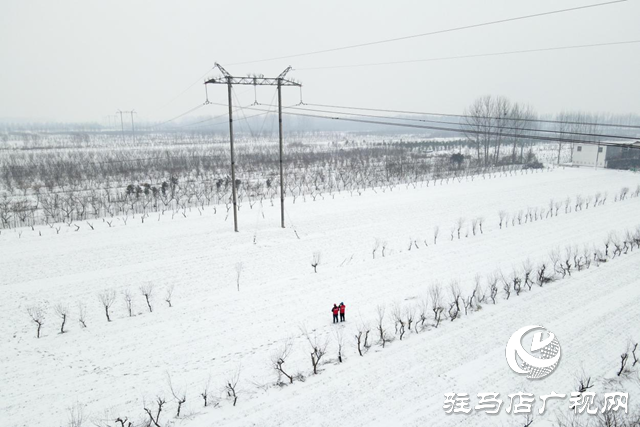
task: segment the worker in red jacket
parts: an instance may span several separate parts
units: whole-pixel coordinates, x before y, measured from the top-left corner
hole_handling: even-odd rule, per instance
[[[339,310],[340,310],[338,306],[334,303],[334,305],[332,309],[333,319],[333,323],[338,323],[338,318]]]
[[[340,318],[340,322],[344,322],[345,320],[345,311],[346,307],[343,302],[341,302],[339,308]]]

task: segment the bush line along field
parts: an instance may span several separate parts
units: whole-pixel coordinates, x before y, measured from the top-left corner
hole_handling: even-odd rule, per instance
[[[126,144],[113,135],[47,135],[38,137],[19,134],[4,143],[11,148],[0,155],[0,227],[8,228],[64,223],[68,226],[101,218],[170,211],[185,214],[188,207],[202,211],[205,207],[224,205],[227,213],[230,208],[231,187],[228,146],[223,137],[195,134],[143,134]],[[461,141],[416,140],[410,135],[393,140],[366,136],[360,141],[329,134],[286,144],[284,193],[292,198],[333,196],[336,192],[348,191],[352,194],[375,188],[472,176],[496,171],[511,172],[522,168],[543,167],[538,161],[555,161],[558,154],[555,144],[527,145],[528,150],[519,156],[505,155],[496,163],[482,164],[475,159],[473,146]],[[237,178],[239,208],[265,202],[273,203],[279,194],[277,146],[265,139],[240,138],[237,147]],[[566,146],[562,157],[569,159]]]

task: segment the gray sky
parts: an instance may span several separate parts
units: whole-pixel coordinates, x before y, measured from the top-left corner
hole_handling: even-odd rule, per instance
[[[3,73],[0,82],[0,118],[21,118],[68,121],[100,121],[117,109],[137,109],[140,119],[169,119],[205,101],[201,83],[169,103],[218,61],[233,74],[261,73],[275,76],[289,64],[298,69],[289,75],[302,81],[304,102],[456,113],[483,94],[505,95],[512,100],[531,104],[541,113],[565,109],[640,114],[640,44],[494,57],[357,68],[307,70],[303,68],[416,59],[640,39],[640,1],[634,0],[607,6],[339,52],[242,65],[229,65],[234,63],[367,42],[600,2],[596,0],[488,0],[397,0],[389,1],[369,0],[173,1],[1,0],[0,5],[0,55]],[[241,105],[253,102],[253,88],[241,87],[237,88]],[[210,89],[209,100],[226,103],[226,92],[222,86]],[[258,101],[270,103],[274,92],[269,87],[258,90]],[[296,103],[299,96],[298,89],[287,88],[284,103]],[[195,114],[220,114],[224,107],[208,106]]]

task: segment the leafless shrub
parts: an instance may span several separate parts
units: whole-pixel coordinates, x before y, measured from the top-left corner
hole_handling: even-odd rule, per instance
[[[65,332],[64,329],[67,319],[69,311],[68,306],[64,304],[60,303],[54,307],[54,311],[57,316],[60,317],[61,321],[61,325],[60,332],[62,334]]]
[[[152,312],[152,307],[151,302],[154,285],[150,283],[148,283],[140,286],[139,289],[141,293],[145,298],[149,311],[150,312]]]
[[[439,233],[439,226],[435,226],[433,230],[433,233],[434,245],[437,244],[437,240]]]
[[[68,409],[69,413],[67,427],[83,427],[85,422],[84,406],[80,403],[76,403]]]
[[[314,252],[312,258],[311,265],[314,269],[314,272],[317,273],[317,267],[320,263],[321,259],[321,254],[319,251],[315,251],[317,252]]]
[[[381,243],[380,240],[381,239],[376,238],[374,241],[373,249],[372,251],[372,255],[373,259],[375,259],[375,255],[379,248]]]
[[[114,290],[109,289],[102,292],[98,295],[98,299],[103,306],[105,310],[105,315],[109,323],[111,321],[110,317],[110,313],[109,311],[114,302],[116,298],[116,294]]]

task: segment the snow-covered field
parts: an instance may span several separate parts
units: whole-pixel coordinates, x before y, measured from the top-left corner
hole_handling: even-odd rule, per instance
[[[0,235],[0,426],[67,426],[70,406],[83,407],[87,425],[113,425],[118,416],[142,422],[158,395],[167,399],[159,425],[209,426],[226,425],[521,425],[518,416],[446,415],[442,408],[444,393],[497,391],[505,395],[523,390],[538,394],[575,392],[575,376],[583,369],[595,378],[613,377],[629,338],[640,340],[640,249],[516,296],[482,305],[482,309],[418,334],[411,332],[381,349],[373,329],[378,306],[386,307],[387,330],[393,336],[392,307],[413,307],[427,296],[430,284],[440,282],[445,292],[451,280],[458,280],[464,296],[472,290],[476,273],[484,277],[498,269],[508,274],[529,259],[535,266],[557,248],[601,245],[611,231],[635,230],[640,223],[640,197],[614,202],[614,197],[624,185],[634,190],[640,182],[640,175],[621,171],[578,169],[555,170],[452,182],[364,192],[361,196],[344,194],[287,204],[287,229],[279,229],[279,206],[244,206],[239,214],[240,233],[232,232],[232,219],[222,209],[161,216],[116,220],[113,228],[102,222],[61,229],[59,234],[49,226],[3,231]],[[556,333],[564,351],[558,370],[542,381],[530,381],[514,375],[505,362],[504,345],[516,328],[539,323]],[[547,208],[549,201],[593,195],[608,192],[607,204],[564,214],[564,205],[557,216],[499,229],[498,210],[512,214],[530,208]],[[288,341],[293,347],[284,369],[307,379],[279,387],[270,359]],[[318,375],[312,375],[309,346],[301,330],[330,342]],[[354,347],[357,324],[370,326],[373,347],[361,358]],[[27,307],[40,304],[47,315],[41,339],[27,314]],[[109,288],[118,295],[108,323],[97,295]],[[347,307],[347,323],[332,326],[330,306],[343,300]],[[59,334],[60,323],[52,308],[61,302],[71,308],[65,334]],[[223,387],[239,372],[237,405],[233,407]],[[168,385],[169,375],[176,395],[187,394],[180,418],[175,418],[177,406]],[[152,310],[150,314],[138,287],[153,283]],[[344,335],[343,364],[337,362],[336,330]],[[128,289],[133,295],[134,316],[129,318],[122,295]],[[203,409],[200,394],[209,381],[212,405]],[[472,218],[484,217],[482,234],[469,231]],[[86,329],[78,323],[78,304],[86,304]],[[460,217],[465,219],[460,238],[450,233]],[[385,255],[372,253],[376,239],[386,243]],[[551,409],[545,416],[536,416],[535,427],[555,418]],[[322,252],[316,274],[311,266],[313,252]],[[166,290],[173,286],[172,308],[164,301]],[[236,264],[242,262],[238,291]],[[433,244],[435,226],[440,228],[437,244]]]

